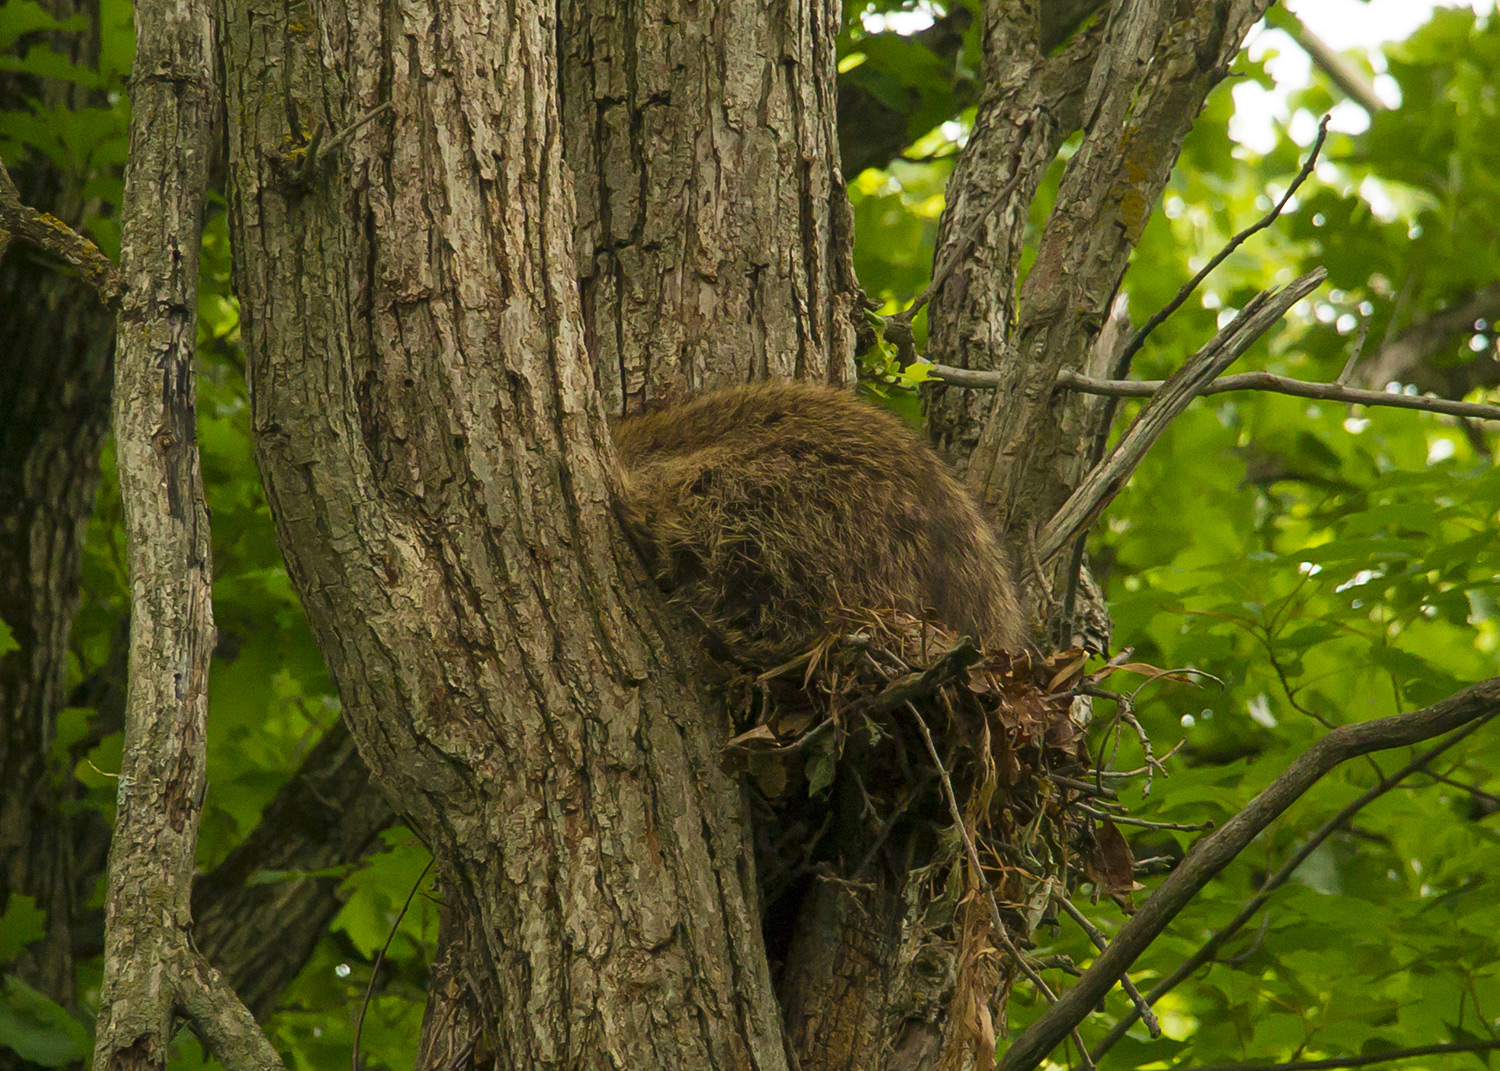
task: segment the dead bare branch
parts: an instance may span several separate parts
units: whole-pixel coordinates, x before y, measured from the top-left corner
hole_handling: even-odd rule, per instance
[[[1133,358],[1156,328],[1174,313],[1214,270],[1250,237],[1271,225],[1280,215],[1300,187],[1312,173],[1327,135],[1329,116],[1325,115],[1319,124],[1317,135],[1301,168],[1277,203],[1259,220],[1234,235],[1177,293],[1169,302],[1149,318],[1145,324],[1134,334],[1117,359],[1114,368],[1113,378],[1119,379],[1128,372]]]
[[[1423,771],[1434,760],[1487,723],[1493,713],[1470,722],[1390,776],[1385,777],[1323,824],[1263,884],[1259,892],[1246,903],[1232,920],[1213,934],[1189,957],[1151,990],[1147,997],[1148,1003],[1154,1003],[1205,964],[1215,959],[1220,949],[1261,910],[1274,892],[1288,881],[1298,869],[1329,836],[1347,825],[1350,819],[1366,806],[1416,773]],[[1125,1015],[1096,1047],[1092,1055],[1096,1061],[1120,1040],[1136,1020],[1136,1015]]]
[[[94,289],[103,303],[112,308],[118,307],[124,281],[118,268],[96,245],[50,214],[41,212],[24,204],[2,160],[0,160],[0,231],[22,239],[72,265]]]
[[[1206,386],[1200,393],[1204,396],[1235,391],[1264,391],[1305,398],[1375,407],[1389,407],[1435,413],[1473,419],[1500,420],[1500,406],[1454,401],[1417,395],[1345,387],[1337,384],[1302,381],[1262,371],[1222,376]],[[1065,371],[1059,378],[1059,387],[1084,393],[1122,397],[1150,397],[1162,388],[1165,381],[1099,380]],[[934,368],[932,374],[950,383],[947,368]],[[964,373],[964,378],[969,380],[986,374],[952,370]]]
[[[1320,285],[1327,274],[1319,267],[1278,292],[1263,291],[1250,300],[1231,323],[1172,375],[1137,417],[1109,457],[1091,471],[1037,536],[1038,553],[1045,562],[1085,531],[1120,491],[1151,445],[1183,409],[1297,302]]]
[[[1216,832],[1200,841],[1131,919],[1079,981],[1015,1040],[998,1065],[998,1071],[1030,1071],[1082,1022],[1132,964],[1197,893],[1271,823],[1328,772],[1352,757],[1419,743],[1500,713],[1500,676],[1476,684],[1421,711],[1342,726],[1332,730],[1300,756],[1260,794]]]
[[[1139,1018],[1145,1021],[1150,1036],[1154,1039],[1161,1037],[1160,1024],[1145,999],[1127,975],[1121,978],[1122,987],[1135,1005],[1136,1013]],[[1104,934],[1095,927],[1080,910],[1065,897],[1059,896],[1055,898],[1060,907],[1073,919],[1100,951],[1104,951],[1108,944]],[[1090,1057],[1097,1063],[1097,1056],[1091,1053]]]

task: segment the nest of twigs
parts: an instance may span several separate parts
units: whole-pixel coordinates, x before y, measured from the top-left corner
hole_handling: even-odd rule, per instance
[[[911,906],[904,949],[947,949],[951,967],[943,1066],[957,1066],[992,1047],[1017,973],[1047,990],[1027,952],[1035,926],[1072,906],[1063,902],[1083,883],[1128,907],[1134,885],[1132,853],[1111,819],[1120,812],[1110,774],[1091,756],[1084,736],[1089,696],[1104,695],[1097,682],[1118,665],[1088,673],[1086,652],[1071,649],[1049,658],[988,652],[928,622],[896,611],[848,614],[838,632],[785,664],[745,673],[735,682],[740,731],[725,745],[725,763],[747,772],[758,792],[757,861],[772,957],[775,928],[788,931],[801,894],[813,880],[901,882]],[[1127,704],[1116,711],[1139,731]]]

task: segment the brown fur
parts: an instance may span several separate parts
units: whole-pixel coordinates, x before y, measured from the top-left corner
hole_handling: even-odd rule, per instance
[[[738,656],[757,662],[795,655],[826,635],[841,610],[892,608],[916,614],[930,611],[937,621],[994,649],[1018,650],[1025,644],[1023,615],[1006,555],[971,499],[930,449],[891,416],[842,391],[803,384],[785,383],[723,389],[676,407],[621,421],[613,436],[627,478],[622,515],[661,583]]]

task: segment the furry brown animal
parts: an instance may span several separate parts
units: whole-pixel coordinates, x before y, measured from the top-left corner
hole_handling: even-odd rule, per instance
[[[660,582],[739,658],[763,664],[803,652],[829,631],[841,611],[887,608],[922,614],[993,649],[1019,651],[1025,644],[1025,624],[1010,565],[999,542],[968,495],[933,452],[894,418],[845,392],[807,384],[781,383],[718,390],[683,405],[624,420],[613,431],[626,479],[622,516]]]

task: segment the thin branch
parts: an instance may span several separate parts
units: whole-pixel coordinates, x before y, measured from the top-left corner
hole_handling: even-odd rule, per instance
[[[964,843],[966,855],[978,886],[985,895],[995,936],[1011,959],[1050,1003],[1059,999],[1011,939],[1001,917],[994,893],[984,875],[977,849],[963,816],[946,767],[941,760],[930,732],[918,709],[908,701],[906,708],[914,719],[933,762],[939,774],[951,815]],[[1094,1064],[1075,1026],[1070,1033],[1085,1069],[1092,1069]]]
[[[1263,908],[1274,892],[1288,881],[1300,867],[1333,833],[1346,826],[1355,814],[1415,773],[1421,772],[1437,758],[1487,723],[1495,711],[1464,726],[1393,774],[1382,779],[1324,823],[1265,881],[1257,894],[1245,903],[1233,919],[1209,937],[1199,949],[1150,991],[1147,1001],[1154,1003],[1207,963],[1215,959],[1220,949]],[[1135,1021],[1135,1015],[1125,1015],[1095,1049],[1093,1054],[1096,1061],[1120,1040]]]
[[[1117,360],[1115,366],[1115,378],[1120,378],[1128,372],[1132,359],[1155,329],[1175,312],[1197,288],[1209,274],[1250,237],[1267,227],[1276,220],[1299,188],[1312,173],[1326,137],[1329,117],[1325,115],[1319,125],[1317,136],[1300,171],[1293,179],[1285,193],[1266,215],[1255,223],[1239,232],[1184,285],[1167,305],[1154,314],[1133,336]]]
[[[402,907],[391,926],[386,939],[371,967],[371,973],[356,1021],[352,1047],[352,1071],[361,1071],[362,1067],[360,1047],[363,1026],[381,967],[402,921],[407,913],[416,895],[434,864],[434,860],[429,859],[410,890]]]
[[[233,989],[219,972],[210,966],[203,956],[188,949],[180,981],[180,1000],[190,1027],[207,1052],[211,1053],[226,1068],[247,1071],[268,1071],[282,1068],[280,1056]]]
[[[1421,411],[1474,419],[1500,420],[1500,406],[1347,387],[1332,383],[1301,381],[1262,371],[1220,376],[1199,393],[1204,396],[1235,391],[1266,391],[1311,399],[1376,407],[1388,407]],[[1066,371],[1059,376],[1059,387],[1084,393],[1121,397],[1150,397],[1162,388],[1165,381],[1099,380]],[[949,368],[936,366],[931,370],[934,376],[950,383]],[[955,369],[970,379],[994,374]],[[976,386],[980,384],[966,383],[959,385]]]
[[[123,278],[117,266],[93,243],[53,216],[24,204],[2,160],[0,160],[0,231],[22,239],[72,265],[95,290],[102,302],[110,308],[117,308],[123,288]]]
[[[1090,526],[1120,491],[1149,448],[1177,415],[1300,299],[1315,290],[1327,273],[1319,267],[1278,292],[1263,291],[1252,298],[1232,321],[1170,377],[1141,412],[1108,458],[1093,469],[1043,529],[1037,539],[1038,553],[1044,561],[1052,557]]]
[[[1097,818],[1110,820],[1118,825],[1126,825],[1159,830],[1189,832],[1203,832],[1213,829],[1215,824],[1211,821],[1202,823],[1179,823],[1152,821],[1119,814],[1105,813],[1084,805],[1076,805],[1081,810]]]
[[[1355,64],[1310,31],[1300,19],[1282,4],[1267,11],[1267,21],[1274,27],[1286,32],[1309,57],[1347,97],[1371,116],[1389,110],[1376,93],[1372,81]]]
[[[993,890],[984,875],[980,859],[971,834],[963,817],[949,774],[938,753],[929,729],[917,708],[909,702],[905,705],[916,724],[939,774],[950,813],[964,843],[966,856],[976,881],[986,898],[996,936],[1010,956],[1041,994],[1050,1002],[1055,1002],[1058,998],[1013,943],[1003,922]]]
[[[1181,1071],[1337,1071],[1341,1069],[1365,1067],[1380,1063],[1431,1055],[1500,1050],[1500,1040],[1485,1040],[1465,1043],[1446,1043],[1402,1049],[1389,1050],[1385,1052],[1312,1060],[1302,1060],[1277,1063],[1255,1063],[1249,1062],[1221,1063],[1181,1068]]]
[[[1300,756],[1260,794],[1217,831],[1202,839],[1130,920],[1079,981],[1017,1038],[998,1065],[998,1071],[1032,1071],[1091,1012],[1132,964],[1209,881],[1227,866],[1254,838],[1328,772],[1352,757],[1420,743],[1500,712],[1500,677],[1493,677],[1420,711],[1340,727],[1331,731]]]
[[[1134,1004],[1137,1016],[1145,1021],[1150,1036],[1154,1039],[1161,1037],[1161,1026],[1145,1000],[1129,977],[1125,975],[1121,979],[1122,986]],[[1100,951],[1107,950],[1108,943],[1103,933],[1096,928],[1078,908],[1065,897],[1059,895],[1054,899],[1084,932]]]

